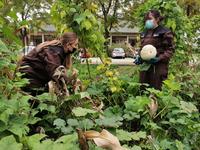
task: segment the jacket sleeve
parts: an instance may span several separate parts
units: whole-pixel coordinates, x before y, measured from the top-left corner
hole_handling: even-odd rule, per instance
[[[163,38],[163,42],[162,42],[164,50],[164,53],[159,54],[159,56],[158,56],[161,62],[169,62],[169,61],[172,56],[174,52],[175,48],[173,41],[173,33],[171,31],[167,31],[169,32],[164,33]]]
[[[48,73],[50,78],[53,79],[53,75],[57,67],[59,67],[61,64],[62,66],[61,61],[61,57],[59,53],[54,51],[48,51],[47,49],[47,51],[44,58],[45,64],[43,65],[46,65],[45,68],[47,72]]]

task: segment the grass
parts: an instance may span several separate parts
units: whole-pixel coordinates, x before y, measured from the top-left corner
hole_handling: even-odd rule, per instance
[[[115,65],[111,65],[112,70],[113,69],[116,69],[119,73],[120,76],[126,76],[130,77],[138,75],[138,70],[136,66],[123,66]],[[89,79],[89,75],[88,71],[87,66],[86,64],[81,64],[77,63],[73,65],[73,67],[79,70],[79,77],[81,80],[85,80]],[[97,75],[96,67],[99,65],[91,65],[89,66],[90,68],[91,76],[94,77],[98,76]]]

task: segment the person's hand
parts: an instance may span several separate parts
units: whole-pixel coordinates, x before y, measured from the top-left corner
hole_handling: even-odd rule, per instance
[[[134,61],[135,64],[138,65],[142,64],[143,62],[142,58],[138,55],[137,55]]]
[[[151,64],[155,64],[160,61],[159,57],[155,57],[149,60],[150,65]]]

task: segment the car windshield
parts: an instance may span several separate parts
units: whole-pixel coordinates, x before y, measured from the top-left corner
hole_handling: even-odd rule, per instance
[[[125,51],[121,48],[115,48],[114,51],[117,52],[123,52]]]

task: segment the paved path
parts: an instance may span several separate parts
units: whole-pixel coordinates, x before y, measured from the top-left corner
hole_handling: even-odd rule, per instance
[[[110,59],[112,60],[112,64],[121,65],[136,65],[133,63],[134,59],[132,58],[126,58],[124,59]],[[90,65],[91,64],[101,64],[102,63],[100,59],[101,58],[95,57],[91,58],[88,59]],[[86,63],[86,59],[81,58],[83,59],[81,59],[81,64],[85,64]]]

